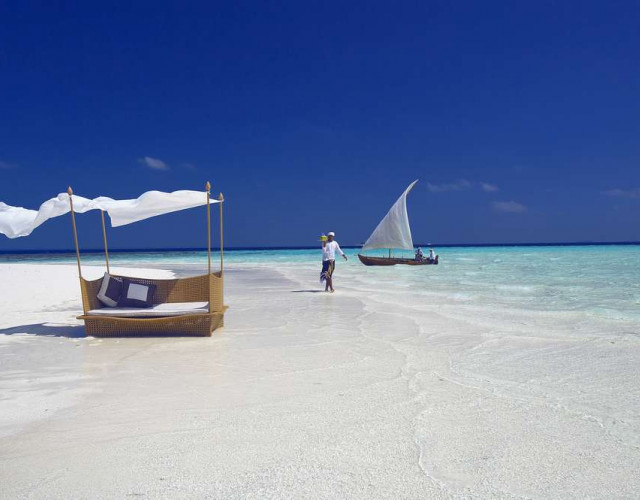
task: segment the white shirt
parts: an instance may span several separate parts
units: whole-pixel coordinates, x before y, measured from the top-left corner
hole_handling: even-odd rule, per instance
[[[326,243],[322,250],[323,257],[323,261],[331,260],[335,260],[335,255],[336,251],[343,256],[344,254],[341,249],[339,245],[336,241],[332,241]]]
[[[429,258],[431,259],[435,259],[435,254],[433,249],[430,249],[429,254]]]

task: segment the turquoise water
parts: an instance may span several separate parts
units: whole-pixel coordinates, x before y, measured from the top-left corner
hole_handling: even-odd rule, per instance
[[[425,295],[425,300],[436,300],[438,296],[460,304],[550,311],[579,311],[613,320],[640,321],[640,246],[553,246],[547,247],[477,247],[436,249],[440,256],[440,265],[416,267],[400,266],[386,268],[364,267],[357,259],[357,249],[345,249],[350,258],[349,262],[339,262],[336,277],[336,283],[361,284],[379,289],[389,288]],[[286,270],[300,269],[309,280],[309,287],[319,287],[316,277],[319,272],[320,250],[239,250],[225,252],[225,262],[229,269],[269,267]],[[165,266],[173,269],[183,265],[206,265],[206,251],[173,251],[169,252],[111,253],[112,265]],[[0,255],[0,262],[75,263],[75,254]],[[100,254],[83,254],[83,264],[104,264],[104,257]],[[214,252],[213,259],[216,267],[220,255]]]
[[[552,311],[584,311],[611,319],[631,319],[640,320],[640,246],[586,246],[582,247],[507,247],[447,249],[439,252],[441,256],[440,265],[421,268],[418,272],[413,268],[398,269],[394,274],[402,279],[404,286],[408,288],[428,289],[432,293],[445,294],[450,298],[459,302]],[[393,280],[395,276],[388,276],[389,281]]]

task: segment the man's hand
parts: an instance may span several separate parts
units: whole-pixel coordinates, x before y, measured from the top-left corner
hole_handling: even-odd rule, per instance
[[[345,260],[348,260],[347,256],[345,255],[347,254],[344,254],[342,255]]]

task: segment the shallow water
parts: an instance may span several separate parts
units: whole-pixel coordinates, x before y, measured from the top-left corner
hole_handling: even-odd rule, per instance
[[[440,266],[417,267],[398,266],[385,268],[365,267],[357,259],[357,249],[346,249],[350,262],[338,261],[335,285],[342,283],[371,290],[412,293],[419,300],[434,301],[489,308],[507,308],[555,312],[577,311],[591,317],[623,321],[640,321],[640,246],[631,245],[613,246],[483,247],[451,248],[436,249],[440,256]],[[225,252],[225,263],[230,269],[276,268],[285,272],[304,269],[309,275],[308,287],[319,287],[320,250],[234,250]],[[165,266],[172,269],[183,267],[197,269],[199,264],[206,267],[206,252],[196,251],[153,252],[127,253],[112,252],[110,256],[112,265]],[[0,255],[0,262],[74,263],[74,254],[24,254],[20,255]],[[102,254],[85,254],[82,263],[97,264],[104,262]],[[219,254],[213,253],[214,268],[218,266]]]

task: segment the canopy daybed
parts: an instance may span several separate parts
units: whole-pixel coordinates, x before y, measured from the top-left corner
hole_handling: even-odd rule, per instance
[[[116,200],[105,197],[99,197],[92,200],[75,195],[71,189],[42,204],[38,211],[10,206],[0,202],[0,232],[11,238],[27,235],[46,220],[70,212],[82,298],[83,312],[78,318],[84,321],[86,334],[98,337],[109,336],[163,335],[210,336],[214,330],[224,325],[224,314],[227,309],[223,300],[224,269],[223,214],[222,208],[224,200],[222,192],[217,199],[210,199],[210,183],[206,182],[206,191],[177,191],[170,193],[150,191],[133,200]],[[115,275],[110,274],[109,256],[104,211],[109,214],[113,228],[166,213],[206,205],[207,221],[207,249],[208,271],[205,275],[174,279],[149,279]],[[99,209],[101,213],[106,269],[105,277],[95,280],[83,278],[75,214]],[[131,307],[127,302],[106,304],[104,296],[98,297],[113,281],[126,284],[129,290],[135,287],[149,291],[141,307]],[[219,203],[220,239],[220,270],[212,273],[211,252],[211,203]]]

